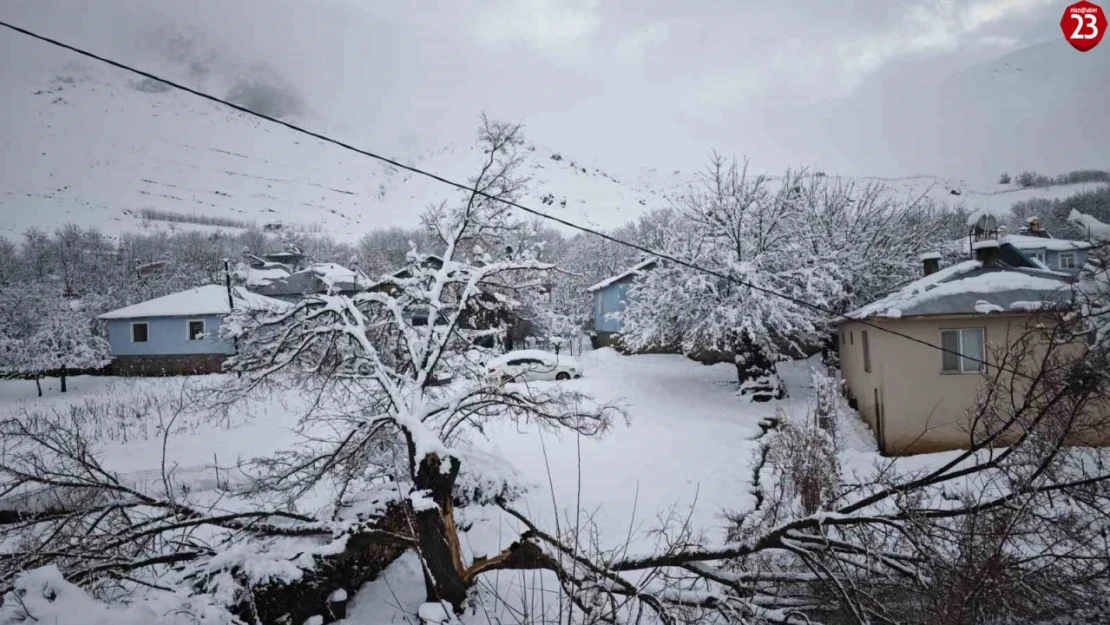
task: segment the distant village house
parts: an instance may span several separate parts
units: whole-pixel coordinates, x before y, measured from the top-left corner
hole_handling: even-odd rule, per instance
[[[265,308],[274,309],[288,304],[252,293],[244,288],[208,285],[175,293],[109,312],[98,317],[107,322],[109,342],[113,359],[110,370],[116,375],[182,375],[219,372],[223,362],[234,350],[233,343],[218,337],[224,317],[232,311],[232,307]]]
[[[592,339],[595,348],[613,345],[622,328],[622,321],[614,315],[624,310],[629,297],[629,289],[635,279],[654,268],[658,262],[653,259],[641,262],[625,271],[605,279],[587,288],[593,296],[592,321]]]

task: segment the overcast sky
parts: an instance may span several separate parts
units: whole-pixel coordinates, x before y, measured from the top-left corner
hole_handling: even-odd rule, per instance
[[[150,68],[163,69],[167,61],[149,46],[150,33],[168,26],[229,66],[266,60],[305,96],[315,123],[368,144],[396,149],[426,149],[470,138],[479,112],[525,122],[530,139],[622,172],[641,166],[694,168],[711,149],[750,157],[760,169],[802,164],[844,173],[905,175],[945,166],[944,150],[920,137],[909,113],[934,86],[955,72],[1041,42],[1059,40],[1060,2],[1037,0],[920,1],[897,0],[774,2],[763,0],[706,1],[504,0],[401,1],[357,0],[95,0],[0,0],[0,16]],[[19,62],[10,33],[0,35],[6,72]],[[876,149],[878,136],[888,134],[900,149]],[[913,144],[930,145],[928,158],[918,158]],[[1106,43],[1090,55],[1108,53]]]

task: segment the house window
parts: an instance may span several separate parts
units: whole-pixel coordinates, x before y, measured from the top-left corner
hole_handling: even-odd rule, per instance
[[[131,334],[132,342],[137,343],[144,343],[148,341],[148,324],[145,322],[137,322],[131,324]]]
[[[1060,269],[1078,269],[1076,254],[1073,250],[1070,252],[1060,252],[1058,263]]]
[[[871,361],[871,357],[869,345],[869,339],[868,332],[865,330],[861,332],[861,340],[863,353],[864,371],[867,372],[872,372]]]
[[[198,340],[203,340],[205,336],[205,324],[204,320],[187,320],[187,340],[193,341]]]
[[[981,373],[985,371],[985,353],[984,332],[983,328],[964,328],[964,329],[941,330],[941,342],[944,349],[942,353],[942,373]]]
[[[1030,258],[1035,260],[1043,264],[1046,262],[1045,253],[1043,250],[1038,250],[1036,251],[1031,251],[1027,253]]]

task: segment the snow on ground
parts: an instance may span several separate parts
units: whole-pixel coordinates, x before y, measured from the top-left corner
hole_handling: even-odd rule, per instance
[[[774,414],[775,404],[749,404],[735,396],[735,368],[730,365],[703,366],[677,355],[643,355],[624,357],[607,348],[584,356],[586,376],[565,384],[600,401],[618,404],[628,412],[630,423],[617,423],[611,432],[599,438],[560,436],[534,429],[520,430],[508,423],[489,430],[487,442],[536,484],[519,506],[531,519],[553,530],[557,510],[561,518],[579,508],[590,512],[604,544],[623,544],[631,525],[645,529],[656,523],[656,515],[673,505],[683,509],[695,504],[694,525],[710,528],[720,526],[720,510],[748,508],[754,500],[742,485],[748,477],[747,461],[761,432],[759,421]],[[493,550],[486,537],[471,535],[471,546],[478,555]]]
[[[221,482],[239,473],[230,471],[238,462],[296,444],[298,437],[293,430],[298,415],[294,398],[275,398],[270,402],[245,405],[227,419],[212,415],[200,398],[211,394],[204,391],[223,382],[223,375],[150,378],[123,378],[107,376],[79,376],[68,378],[68,393],[60,393],[58,379],[42,379],[44,396],[37,399],[34,381],[0,381],[0,414],[44,412],[65,414],[74,409],[85,409],[83,427],[93,440],[106,468],[119,473],[122,479],[138,486],[154,487],[161,483],[163,430],[160,423],[171,424],[171,435],[165,441],[165,464],[172,472],[175,484],[194,493],[217,488],[217,474]],[[175,416],[175,408],[183,399],[188,408]],[[149,411],[146,419],[137,418],[136,411],[142,409]],[[90,420],[88,410],[94,410],[98,417]]]
[[[705,366],[676,355],[621,356],[608,348],[584,354],[585,378],[564,382],[567,387],[623,407],[630,416],[601,438],[578,438],[505,423],[486,429],[486,438],[475,441],[478,447],[508,460],[533,486],[514,506],[548,532],[578,524],[589,528],[602,548],[627,550],[628,555],[654,551],[656,538],[651,533],[670,513],[680,520],[689,515],[691,526],[705,530],[708,542],[719,543],[724,538],[722,512],[746,510],[752,506],[751,470],[762,420],[783,407],[793,418],[803,418],[810,403],[810,361],[783,365],[781,374],[791,391],[790,399],[762,404],[747,403],[736,396],[735,369],[727,364]],[[230,423],[207,420],[189,412],[167,443],[167,466],[175,467],[175,483],[188,482],[193,493],[215,488],[216,459],[225,475],[236,459],[261,455],[296,444],[297,402],[275,397],[235,416]],[[70,380],[70,392],[61,396],[53,379],[44,383],[45,398],[36,399],[33,381],[0,381],[0,410],[60,409],[92,402],[134,403],[152,396],[172,397],[220,383],[222,375],[190,378],[138,378],[78,377]],[[349,622],[402,622],[424,601],[418,561],[407,555],[354,597]],[[158,489],[162,431],[149,425],[109,431],[100,445],[107,467],[136,482]],[[522,531],[520,524],[497,509],[484,508],[461,511],[462,520],[473,525],[462,537],[467,555],[492,555],[516,539]],[[878,458],[865,426],[860,424],[849,445],[863,471]],[[491,581],[499,594],[543,581],[543,573],[497,576]]]
[[[752,466],[762,419],[773,416],[780,407],[799,419],[808,408],[811,361],[786,364],[780,373],[791,391],[791,399],[755,405],[736,397],[735,368],[727,364],[704,366],[677,355],[622,356],[607,348],[585,354],[586,377],[564,383],[601,401],[618,402],[628,411],[630,423],[618,425],[603,438],[554,437],[550,434],[504,426],[489,430],[489,443],[536,484],[515,507],[546,531],[555,532],[557,515],[560,529],[576,526],[575,510],[582,509],[581,527],[589,529],[602,549],[619,549],[629,556],[653,552],[656,542],[652,533],[668,515],[707,531],[708,542],[720,544],[725,534],[721,512],[748,510],[755,501],[750,491]],[[354,598],[347,623],[403,623],[415,613],[424,600],[419,564],[414,556],[397,560],[380,579],[366,585]],[[477,521],[463,537],[463,548],[471,555],[492,555],[516,539],[524,528],[509,516],[486,508],[463,520]],[[525,596],[542,587],[554,588],[557,582],[547,573],[528,572],[523,574],[498,573],[481,589],[508,601],[487,601],[492,617],[510,620]],[[870,435],[862,424],[861,442],[852,443],[863,457],[868,453],[864,436]],[[873,442],[869,457],[876,457]],[[530,609],[543,609],[537,602]]]

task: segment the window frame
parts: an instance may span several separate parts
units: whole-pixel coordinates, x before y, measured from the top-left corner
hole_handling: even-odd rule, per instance
[[[130,343],[149,343],[149,322],[143,321],[132,321],[130,324]],[[143,340],[136,340],[135,332],[137,326],[144,326],[144,335]]]
[[[1078,256],[1077,252],[1073,250],[1063,251],[1058,253],[1057,265],[1059,269],[1074,270],[1079,268],[1078,261]],[[1064,262],[1065,256],[1071,260],[1071,266],[1065,266]]]
[[[205,340],[207,333],[207,325],[205,320],[201,318],[196,319],[186,319],[186,340],[191,342]],[[202,328],[200,333],[202,337],[201,339],[195,338],[196,335],[190,331],[192,323],[200,323]]]
[[[951,355],[946,351],[940,351],[941,365],[940,371],[942,375],[979,375],[987,373],[986,327],[978,326],[971,327],[953,327],[940,329],[940,344],[943,348],[945,343],[944,336],[946,332],[956,332],[957,340],[956,350],[958,354],[957,367],[954,371],[945,368],[945,356]],[[981,352],[977,355],[965,355],[963,350],[964,344],[964,332],[977,331],[980,335],[980,343]],[[967,358],[973,359],[972,363],[976,367],[972,370],[965,370],[964,363]]]
[[[1035,251],[1028,251],[1027,253],[1030,258],[1034,260],[1038,261],[1042,264],[1047,267],[1048,266],[1046,256],[1045,250],[1037,250]]]
[[[869,335],[867,330],[861,330],[861,341],[863,356],[863,362],[864,370],[867,374],[872,372],[872,366],[870,348]]]

